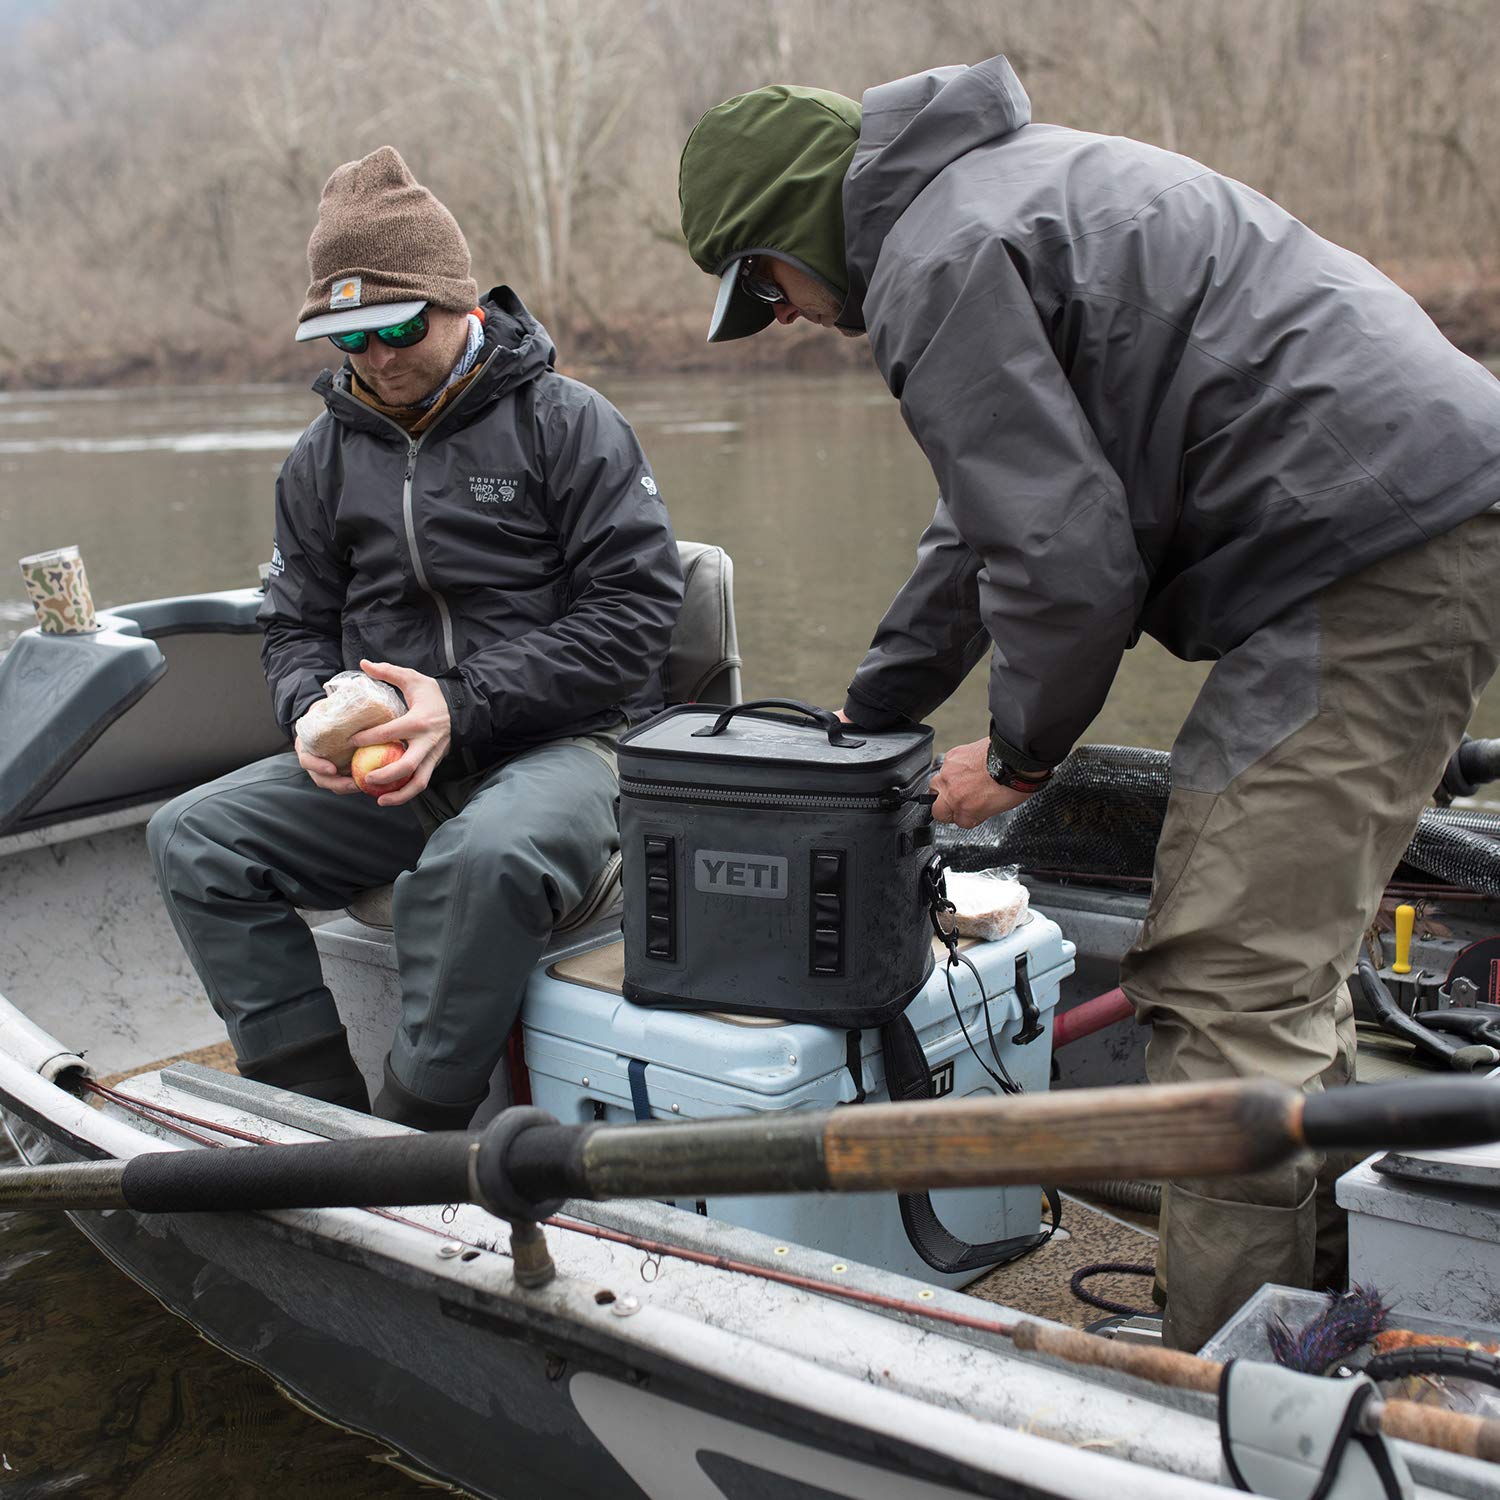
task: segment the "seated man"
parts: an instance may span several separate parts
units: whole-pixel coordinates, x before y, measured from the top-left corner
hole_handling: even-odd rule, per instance
[[[364,1110],[370,1105],[299,908],[337,909],[363,889],[391,881],[403,1008],[374,1112],[422,1128],[463,1128],[483,1099],[531,971],[558,920],[577,903],[616,845],[614,735],[661,707],[660,671],[682,597],[681,569],[667,514],[633,430],[601,395],[552,371],[552,340],[506,286],[479,301],[464,237],[454,219],[388,146],[333,172],[308,249],[311,281],[296,338],[328,337],[349,356],[336,376],[325,371],[314,386],[327,405],[296,443],[277,482],[275,549],[262,610],[263,661],[279,722],[289,732],[336,672],[356,667],[400,690],[406,713],[355,742],[406,741],[401,759],[370,774],[368,796],[338,767],[298,746],[178,797],[152,818],[148,838],[158,881],[174,924],[249,1077]]]

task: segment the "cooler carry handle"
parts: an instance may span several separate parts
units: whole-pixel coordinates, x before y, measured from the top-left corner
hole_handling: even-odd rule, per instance
[[[839,719],[834,711],[816,707],[794,700],[779,698],[766,698],[737,704],[724,710],[712,725],[693,731],[693,737],[712,737],[720,734],[737,714],[756,709],[777,708],[807,715],[816,721],[827,732],[829,745],[856,749],[866,743],[863,739],[849,736],[846,732],[849,726]]]

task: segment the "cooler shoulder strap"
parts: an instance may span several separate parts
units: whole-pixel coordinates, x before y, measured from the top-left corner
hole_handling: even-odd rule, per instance
[[[954,1236],[942,1224],[927,1193],[898,1194],[901,1217],[908,1239],[923,1261],[939,1272],[950,1274],[1002,1265],[1038,1248],[1048,1240],[1060,1222],[1060,1202],[1055,1188],[1043,1187],[1052,1221],[1047,1230],[974,1246]],[[924,1051],[909,1020],[903,1013],[881,1028],[881,1045],[888,1091],[891,1102],[914,1102],[931,1097],[931,1078]]]

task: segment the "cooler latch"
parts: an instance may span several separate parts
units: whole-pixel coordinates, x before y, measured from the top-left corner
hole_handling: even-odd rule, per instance
[[[649,835],[644,838],[644,860],[646,876],[646,951],[650,957],[671,961],[675,960],[675,840],[667,836]]]
[[[1044,1028],[1039,1009],[1032,991],[1028,971],[1030,954],[1022,953],[1017,956],[1015,963],[1015,984],[1021,1008],[1021,1027],[1011,1040],[1015,1045],[1025,1045],[1037,1039],[1042,1033]]]

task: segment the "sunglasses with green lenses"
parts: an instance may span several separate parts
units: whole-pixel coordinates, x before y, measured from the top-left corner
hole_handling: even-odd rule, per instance
[[[403,348],[412,346],[422,341],[428,333],[428,323],[424,313],[419,312],[408,320],[394,325],[373,330],[360,330],[327,336],[343,352],[362,355],[368,347],[371,335],[390,347]]]

